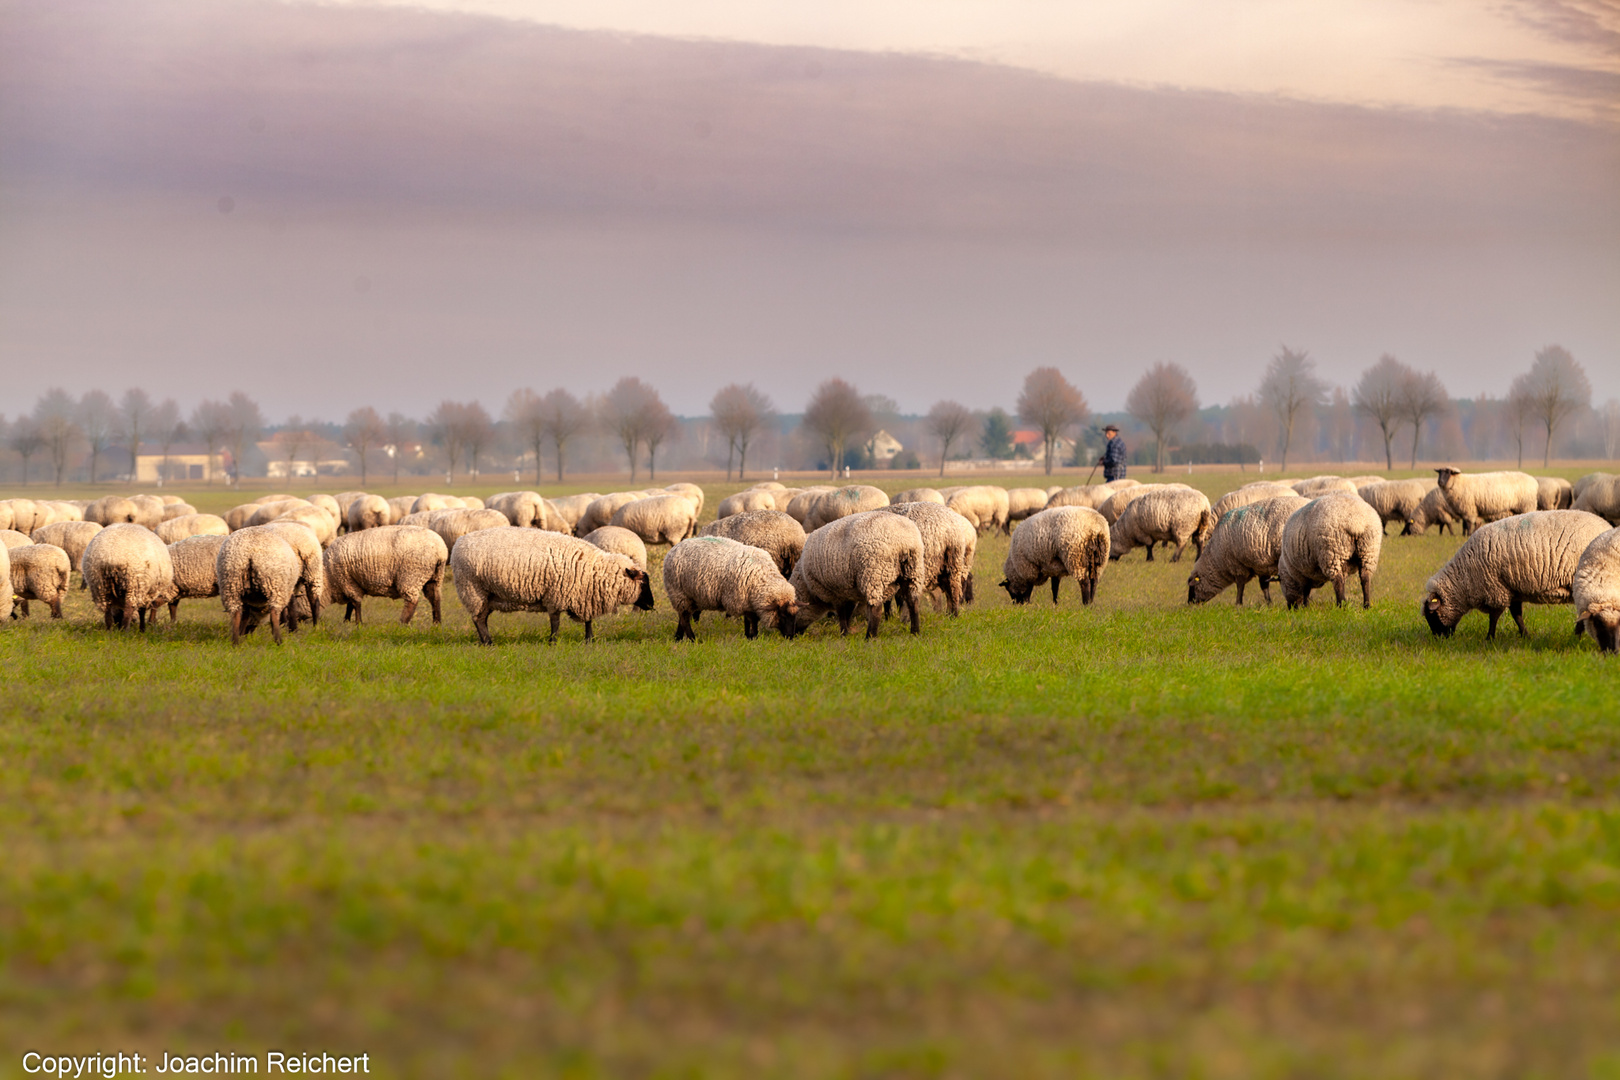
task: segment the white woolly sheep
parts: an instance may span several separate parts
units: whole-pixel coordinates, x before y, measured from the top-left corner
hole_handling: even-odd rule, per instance
[[[30,600],[44,603],[49,607],[53,620],[62,618],[62,601],[68,589],[71,568],[67,552],[51,543],[36,543],[9,550],[11,584],[15,606],[12,617],[28,617]]]
[[[426,526],[441,538],[449,551],[453,551],[457,542],[464,536],[474,532],[511,527],[506,516],[499,511],[490,509],[471,510],[463,508],[434,511],[429,513]]]
[[[807,534],[805,548],[790,577],[800,609],[796,627],[802,631],[830,612],[836,616],[842,634],[847,634],[857,607],[865,608],[868,640],[877,636],[884,602],[894,600],[906,607],[913,635],[921,631],[917,601],[922,588],[925,559],[921,534],[916,525],[903,515],[872,510],[841,518]]]
[[[1309,501],[1286,488],[1287,494],[1259,500],[1234,507],[1221,516],[1196,561],[1188,581],[1188,603],[1205,603],[1231,585],[1236,585],[1236,603],[1242,606],[1245,587],[1249,581],[1258,578],[1265,603],[1270,604],[1269,582],[1277,576],[1283,531],[1289,518]]]
[[[1438,490],[1433,482],[1422,479],[1380,480],[1359,488],[1357,493],[1359,497],[1376,511],[1386,526],[1391,522],[1399,522],[1402,526],[1401,535],[1412,535],[1412,522],[1417,516],[1425,498],[1431,490]]]
[[[649,544],[674,544],[695,534],[697,527],[697,506],[691,498],[683,493],[672,493],[635,500],[620,507],[611,517],[609,524],[627,529]]]
[[[269,529],[284,540],[298,556],[301,564],[300,585],[307,607],[308,618],[317,625],[325,594],[324,569],[324,550],[313,529],[308,525],[294,519],[278,519],[258,528]],[[289,625],[296,630],[296,619],[289,614]]]
[[[14,609],[14,600],[12,589],[10,572],[9,549],[0,545],[0,620],[9,621]]]
[[[1046,507],[1049,499],[1048,491],[1041,488],[1016,488],[1007,490],[1008,504],[1008,522],[1014,522],[1023,520]]]
[[[450,556],[444,540],[432,530],[411,526],[379,526],[345,534],[325,551],[326,598],[331,603],[345,603],[344,620],[362,624],[363,599],[369,596],[404,600],[399,622],[409,625],[423,595],[430,601],[433,625],[441,624],[442,579]]]
[[[777,509],[787,513],[809,531],[807,524],[809,517],[821,495],[838,489],[823,485],[815,485],[795,490],[784,507],[782,500],[782,492],[777,495]]]
[[[979,532],[999,529],[1005,533],[1010,530],[1008,493],[1003,487],[990,485],[977,485],[963,488],[946,497],[946,507],[960,514]]]
[[[106,526],[123,523],[135,523],[141,515],[133,502],[128,498],[121,496],[105,496],[91,502],[84,512],[84,519]]]
[[[123,629],[138,622],[140,631],[145,632],[148,615],[169,602],[174,592],[173,568],[168,549],[150,529],[131,523],[117,523],[104,528],[93,537],[84,552],[81,565],[91,601],[103,614],[105,627]]]
[[[458,599],[472,617],[480,643],[492,644],[487,620],[492,612],[543,611],[550,615],[550,642],[556,639],[562,613],[585,624],[585,640],[592,640],[592,622],[628,603],[643,611],[655,606],[648,573],[635,567],[626,556],[602,550],[582,539],[545,531],[509,529],[480,531],[464,537],[450,556]]]
[[[147,494],[138,494],[130,497],[130,502],[135,506],[136,516],[133,522],[154,530],[164,519],[165,505],[160,498]]]
[[[695,513],[700,517],[705,503],[705,494],[699,485],[688,482],[676,482],[666,486],[663,490],[665,492],[685,495],[695,502]]]
[[[1291,487],[1264,482],[1247,484],[1223,495],[1211,508],[1212,520],[1218,524],[1227,512],[1240,506],[1247,505],[1267,499],[1298,494]]]
[[[763,510],[774,511],[776,507],[775,492],[770,490],[750,489],[729,496],[721,500],[717,508],[717,519],[724,519],[738,514]]]
[[[637,568],[646,571],[648,560],[647,549],[642,539],[629,529],[612,525],[606,525],[594,530],[582,539],[606,551],[613,552],[627,556]]]
[[[68,556],[71,570],[81,571],[83,552],[92,538],[103,528],[95,522],[79,521],[59,522],[37,529],[33,535],[34,542],[49,544],[62,548]]]
[[[1537,508],[1538,488],[1535,478],[1521,472],[1509,471],[1464,474],[1453,466],[1436,468],[1438,483],[1451,513],[1462,522],[1464,536],[1468,535],[1482,523],[1533,511]]]
[[[890,505],[889,496],[880,489],[869,485],[851,485],[821,494],[810,508],[803,524],[807,534],[831,522],[854,514],[876,510]]]
[[[1585,474],[1572,482],[1572,490],[1575,498],[1579,498],[1588,487],[1595,482],[1612,477],[1616,474],[1599,471]]]
[[[1129,486],[1141,486],[1137,482],[1127,485],[1120,481],[1063,488],[1049,496],[1046,506],[1050,508],[1065,506],[1077,506],[1098,509],[1117,492]]]
[[[29,535],[13,529],[0,530],[0,546],[11,548],[30,545],[34,542]]]
[[[195,507],[188,503],[181,501],[170,503],[164,503],[162,521],[166,522],[180,517],[192,515],[199,512]]]
[[[184,599],[204,599],[220,595],[217,574],[218,554],[229,534],[199,534],[177,540],[168,545],[174,574],[175,594],[168,604],[171,624],[177,623],[177,614],[180,601]]]
[[[756,638],[762,620],[788,638],[795,636],[798,607],[795,588],[782,575],[768,551],[721,536],[702,536],[677,543],[663,559],[662,576],[666,593],[679,621],[674,640],[697,640],[693,625],[703,611],[719,611],[742,619],[746,639]]]
[[[389,506],[389,524],[400,524],[404,518],[411,513],[416,497],[407,495],[387,499]]]
[[[601,493],[589,492],[576,495],[559,497],[548,500],[551,509],[568,527],[566,531],[577,531],[577,526],[590,503],[601,497]]]
[[[1571,592],[1576,611],[1576,633],[1589,632],[1603,652],[1614,653],[1620,650],[1620,527],[1602,532],[1589,543],[1582,553],[1573,576]]]
[[[345,519],[345,526],[348,532],[358,532],[391,524],[392,514],[391,507],[386,499],[376,495],[359,493],[348,504]]]
[[[294,521],[305,525],[313,532],[323,548],[328,545],[337,537],[337,524],[328,510],[323,507],[311,504],[303,506],[295,506],[275,516],[271,521],[278,522]],[[271,504],[279,507],[287,504]]]
[[[1437,486],[1429,489],[1413,515],[1408,522],[1408,529],[1411,535],[1423,535],[1432,524],[1440,535],[1452,532],[1457,520],[1452,515],[1444,492]]]
[[[806,542],[806,534],[802,526],[790,516],[780,511],[763,509],[733,515],[710,522],[699,535],[724,537],[764,550],[770,554],[784,577],[790,576]]]
[[[925,487],[919,487],[905,490],[892,496],[890,500],[890,505],[924,502],[945,505],[945,499],[937,489]]]
[[[1365,609],[1372,606],[1372,579],[1377,570],[1383,536],[1383,523],[1377,512],[1355,494],[1336,492],[1314,498],[1290,516],[1282,534],[1277,576],[1289,608],[1308,606],[1311,590],[1332,583],[1337,606],[1345,602],[1345,579],[1354,570],[1359,576]]]
[[[278,645],[282,643],[281,626],[285,619],[289,630],[296,630],[298,618],[292,607],[293,598],[302,585],[307,589],[306,563],[288,540],[292,529],[308,530],[301,526],[268,524],[238,530],[229,535],[220,546],[216,559],[216,579],[222,606],[229,619],[231,644],[238,645],[243,634],[250,634],[263,622],[268,622],[274,642]]]
[[[1357,494],[1357,485],[1345,478],[1334,475],[1321,475],[1295,482],[1291,485],[1295,492],[1308,498],[1313,498],[1321,495],[1338,492]]]
[[[1135,484],[1124,487],[1118,487],[1097,508],[1112,527],[1130,503],[1152,491],[1159,490],[1166,487],[1176,487],[1185,488],[1187,485],[1149,484]]]
[[[155,532],[166,544],[172,544],[190,536],[209,535],[228,535],[230,530],[226,521],[221,517],[210,514],[192,514],[179,517],[160,523]]]
[[[1028,518],[1013,532],[1003,570],[1004,580],[999,584],[1016,604],[1027,603],[1035,589],[1050,578],[1054,605],[1058,603],[1061,577],[1073,577],[1078,581],[1083,606],[1091,603],[1109,554],[1109,526],[1100,513],[1088,506],[1048,507]]]
[[[1425,585],[1421,611],[1434,636],[1450,637],[1463,616],[1474,609],[1484,610],[1489,618],[1488,638],[1494,638],[1497,623],[1504,610],[1510,612],[1522,637],[1527,635],[1522,613],[1523,603],[1558,604],[1571,603],[1574,573],[1587,546],[1609,528],[1601,519],[1582,510],[1534,511],[1486,524],[1475,530],[1445,565]]]
[[[83,508],[72,502],[61,500],[49,500],[44,503],[51,511],[51,523],[71,522],[84,520]],[[36,529],[41,526],[36,525]]]
[[[443,509],[463,509],[467,508],[459,497],[429,492],[419,496],[413,501],[410,512],[417,513]]]
[[[619,509],[633,502],[647,497],[643,491],[620,491],[602,495],[588,504],[576,523],[574,529],[576,535],[583,535],[612,522],[614,516]]]
[[[977,530],[961,515],[940,504],[920,501],[892,505],[884,511],[901,515],[916,524],[923,539],[924,565],[921,586],[933,599],[934,610],[939,610],[941,593],[952,618],[959,615],[961,604],[973,601],[973,566],[978,538]]]
[[[1129,503],[1110,529],[1111,550],[1109,558],[1118,560],[1139,545],[1147,547],[1147,561],[1153,561],[1153,546],[1160,542],[1176,547],[1170,562],[1178,562],[1190,542],[1201,555],[1204,541],[1214,524],[1208,499],[1203,493],[1187,487],[1161,487],[1147,492]]]
[[[549,512],[546,501],[539,493],[532,491],[515,491],[492,496],[485,500],[485,509],[501,513],[510,525],[517,527],[545,529]]]
[[[13,530],[15,519],[14,512],[10,500],[0,501],[0,530]],[[30,519],[33,514],[30,510]]]
[[[1607,520],[1612,525],[1620,525],[1620,476],[1602,475],[1591,480],[1575,498],[1572,507],[1592,513]]]
[[[296,509],[313,508],[315,504],[300,498],[289,498],[258,503],[252,513],[247,517],[244,527],[251,527],[266,524]]]
[[[792,500],[805,490],[801,488],[781,487],[767,489],[762,487],[758,490],[768,491],[772,496],[775,502],[774,509],[785,513]]]
[[[1562,478],[1548,477],[1536,477],[1538,492],[1536,509],[1541,510],[1564,509],[1572,508],[1574,494],[1571,482]]]

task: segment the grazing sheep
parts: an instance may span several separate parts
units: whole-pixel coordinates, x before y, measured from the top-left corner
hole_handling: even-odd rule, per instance
[[[1602,651],[1612,653],[1620,651],[1620,527],[1602,532],[1589,543],[1582,553],[1573,576],[1571,592],[1576,611],[1576,634],[1584,629],[1590,633]]]
[[[337,536],[337,523],[328,510],[320,506],[310,504],[302,506],[295,506],[277,515],[271,520],[276,522],[295,521],[306,525],[315,535],[322,547],[329,545]],[[278,508],[287,504],[270,504]]]
[[[1267,499],[1298,494],[1291,487],[1264,482],[1247,484],[1222,496],[1211,508],[1212,520],[1218,524],[1227,512],[1240,506],[1247,505]]]
[[[679,620],[674,640],[697,640],[693,624],[702,611],[720,611],[743,620],[745,638],[756,639],[762,619],[788,639],[795,635],[798,607],[795,588],[784,578],[768,551],[721,536],[702,536],[677,543],[663,559],[662,576],[667,596]]]
[[[1049,507],[1022,522],[1012,535],[1000,585],[1017,605],[1027,603],[1035,589],[1047,580],[1051,579],[1053,604],[1058,604],[1061,577],[1075,577],[1079,584],[1083,606],[1091,603],[1109,554],[1109,525],[1099,512],[1087,506]]]
[[[777,494],[777,509],[787,513],[809,531],[807,524],[809,517],[821,495],[837,489],[820,484],[800,489],[790,496],[785,506],[782,502],[782,493]]]
[[[37,529],[33,535],[34,542],[49,544],[62,548],[68,555],[71,570],[80,571],[82,567],[82,556],[91,539],[103,529],[98,523],[82,521],[59,522]]]
[[[198,513],[197,509],[189,503],[182,501],[164,503],[162,521],[167,522],[180,517],[192,515]]]
[[[479,531],[511,527],[506,516],[497,510],[488,509],[472,510],[462,508],[458,509],[447,509],[429,512],[425,527],[436,533],[444,542],[448,551],[453,551],[456,544],[463,536]],[[413,524],[417,523],[407,518],[407,523]]]
[[[1185,488],[1187,485],[1143,484],[1136,484],[1128,487],[1118,488],[1096,508],[1112,526],[1118,519],[1131,502],[1153,491],[1172,486]]]
[[[663,492],[685,495],[695,502],[695,514],[701,516],[705,501],[705,494],[699,485],[688,482],[676,482],[664,487]]]
[[[1587,488],[1595,482],[1613,477],[1615,474],[1600,471],[1586,474],[1576,479],[1572,485],[1573,496],[1578,499]]]
[[[947,497],[946,505],[952,510],[962,515],[979,532],[998,529],[1004,532],[1009,531],[1009,499],[1006,489],[990,485],[978,485],[963,488]]]
[[[644,571],[647,569],[648,557],[645,544],[637,534],[626,528],[612,525],[606,525],[594,530],[582,539],[606,551],[613,552],[627,556],[637,568]]]
[[[1408,530],[1411,535],[1422,535],[1430,525],[1434,525],[1440,534],[1452,533],[1456,520],[1452,515],[1444,492],[1437,486],[1429,489],[1413,515],[1408,522]]]
[[[1401,535],[1412,535],[1412,522],[1417,516],[1424,499],[1431,490],[1438,490],[1434,483],[1420,478],[1394,481],[1382,480],[1358,488],[1357,495],[1377,512],[1384,523],[1397,522],[1402,524]]]
[[[83,509],[75,503],[61,500],[48,500],[43,504],[51,510],[51,520],[48,524],[71,522],[84,520]],[[35,525],[36,529],[43,526]]]
[[[346,525],[346,514],[344,508],[335,497],[329,494],[318,493],[308,496],[306,501],[326,511],[332,520],[334,531]]]
[[[168,603],[174,592],[173,567],[167,546],[149,529],[132,523],[117,523],[105,527],[93,537],[84,552],[81,565],[91,601],[103,614],[105,627],[123,629],[138,622],[140,631],[144,633],[149,612],[155,618],[156,609]]]
[[[253,504],[262,505],[266,503],[286,501],[300,498],[289,493],[267,493],[249,501]]]
[[[71,569],[67,552],[51,543],[36,543],[9,550],[11,585],[15,607],[12,613],[13,618],[29,616],[29,600],[47,603],[53,619],[62,619],[62,601],[67,592]]]
[[[351,507],[356,500],[366,497],[368,493],[357,490],[338,492],[334,497],[340,511],[340,520],[344,529],[348,528],[349,515]],[[385,507],[387,500],[383,500]],[[386,519],[381,523],[386,524]]]
[[[785,512],[793,499],[806,489],[785,487],[767,488],[762,487],[758,490],[764,490],[769,492],[775,501],[774,509],[781,512]]]
[[[216,559],[216,579],[222,606],[229,619],[231,644],[238,645],[243,635],[251,633],[263,622],[268,622],[276,645],[282,644],[281,626],[285,618],[289,630],[296,630],[298,618],[291,605],[301,585],[307,586],[306,565],[287,537],[291,530],[305,527],[293,525],[282,527],[268,524],[238,530],[230,534],[220,546]]]
[[[539,493],[532,491],[519,491],[492,496],[485,501],[485,509],[500,512],[511,526],[540,529],[549,529],[548,518],[550,514],[547,502]]]
[[[612,515],[609,524],[627,529],[639,536],[644,543],[655,544],[663,543],[674,544],[696,534],[698,513],[697,506],[689,496],[683,493],[672,493],[639,499],[622,506]]]
[[[465,505],[459,497],[430,492],[418,496],[412,503],[410,512],[417,513],[443,509],[467,509]]]
[[[973,601],[973,566],[978,538],[977,530],[959,514],[940,504],[919,501],[889,506],[884,511],[902,516],[916,524],[923,539],[924,565],[920,587],[931,595],[935,611],[939,610],[939,594],[943,594],[951,617],[959,616],[961,604]]]
[[[567,525],[567,529],[558,531],[570,531],[577,532],[577,526],[590,503],[601,497],[601,493],[589,492],[576,495],[560,497],[548,500],[552,510]]]
[[[1338,492],[1357,494],[1357,486],[1347,479],[1333,475],[1322,475],[1294,482],[1291,486],[1299,494],[1308,498],[1313,498],[1321,495]]]
[[[130,501],[134,506],[137,513],[133,522],[154,530],[164,519],[165,505],[161,498],[147,494],[138,494],[130,497]]]
[[[390,498],[387,501],[389,505],[389,524],[400,524],[405,517],[411,513],[416,497],[407,495]]]
[[[1142,486],[1136,481],[1128,485],[1121,481],[1107,483],[1077,486],[1064,488],[1050,495],[1046,507],[1051,508],[1066,506],[1076,506],[1098,509],[1113,495],[1129,486]]]
[[[0,546],[11,548],[30,545],[34,542],[28,534],[12,529],[0,530]]]
[[[227,523],[228,528],[233,532],[248,526],[248,519],[259,510],[259,504],[255,503],[239,504],[227,510],[222,516]]]
[[[776,509],[775,492],[769,490],[749,489],[729,496],[722,500],[717,507],[717,519],[724,519],[738,514],[763,510],[772,511]]]
[[[1266,604],[1270,604],[1269,582],[1277,576],[1283,531],[1289,518],[1309,501],[1287,489],[1287,494],[1240,505],[1222,514],[1196,561],[1188,580],[1188,603],[1203,603],[1212,599],[1230,585],[1236,584],[1236,604],[1242,606],[1245,585],[1257,577]]]
[[[105,526],[116,524],[137,522],[141,515],[134,503],[129,499],[122,496],[105,496],[91,502],[84,512],[84,520],[92,521]]]
[[[647,497],[643,491],[620,491],[600,496],[588,504],[575,525],[575,533],[582,536],[604,525],[610,524],[618,510],[631,503]]]
[[[1570,481],[1552,477],[1536,477],[1538,493],[1536,510],[1571,509],[1574,499],[1573,487]]]
[[[0,530],[13,530],[15,518],[11,500],[0,501]],[[30,509],[30,519],[33,513]]]
[[[1573,508],[1583,510],[1608,520],[1611,525],[1620,525],[1620,476],[1602,475],[1592,480],[1579,493],[1572,504]]]
[[[925,487],[904,490],[892,496],[890,500],[891,505],[924,502],[945,505],[945,499],[937,489]]]
[[[1174,546],[1176,550],[1170,561],[1179,562],[1187,544],[1194,544],[1196,554],[1201,554],[1204,541],[1214,525],[1208,500],[1201,492],[1186,487],[1162,487],[1147,492],[1129,503],[1110,529],[1111,547],[1110,558],[1118,560],[1137,546],[1147,546],[1147,561],[1153,561],[1153,546],[1160,541]]]
[[[805,548],[790,577],[800,609],[796,627],[803,631],[830,612],[836,616],[842,634],[847,634],[857,606],[863,607],[867,616],[867,640],[877,636],[884,602],[895,599],[907,608],[912,634],[920,633],[920,619],[917,606],[925,560],[922,536],[914,522],[899,514],[871,511],[840,518],[808,534]]]
[[[1435,636],[1450,637],[1461,618],[1473,609],[1485,610],[1489,619],[1487,638],[1494,638],[1497,623],[1504,610],[1510,612],[1522,636],[1528,636],[1521,611],[1524,603],[1549,604],[1571,603],[1574,573],[1587,546],[1609,528],[1600,518],[1580,510],[1534,511],[1482,525],[1466,540],[1448,562],[1426,582],[1421,611]]]
[[[767,551],[772,557],[784,577],[790,576],[803,550],[806,540],[806,534],[802,526],[790,516],[780,511],[763,509],[733,515],[713,521],[701,531],[700,535],[725,537]]]
[[[188,514],[183,517],[172,518],[159,525],[154,531],[165,544],[171,544],[190,536],[229,536],[231,531],[224,518],[209,514]]]
[[[1335,492],[1313,499],[1290,516],[1282,534],[1277,575],[1289,608],[1308,606],[1311,590],[1331,582],[1334,587],[1336,605],[1345,603],[1345,579],[1353,569],[1359,574],[1364,608],[1370,608],[1372,601],[1372,579],[1378,567],[1384,525],[1377,512],[1353,493]]]
[[[229,534],[200,534],[180,539],[168,544],[174,575],[175,593],[168,606],[172,626],[176,622],[179,603],[183,599],[204,599],[220,595],[217,573],[218,554]]]
[[[1368,474],[1356,476],[1347,478],[1352,485],[1354,485],[1358,493],[1361,488],[1373,483],[1384,481],[1388,477]]]
[[[876,510],[890,505],[889,496],[880,489],[869,485],[850,485],[836,490],[822,493],[810,509],[803,524],[807,534],[831,522],[854,514]]]
[[[392,510],[387,500],[379,496],[361,493],[348,502],[344,521],[347,532],[357,532],[389,525],[392,519]]]
[[[0,620],[9,621],[14,609],[14,599],[12,589],[10,571],[9,549],[0,545]]]
[[[1464,474],[1453,466],[1436,468],[1439,489],[1443,491],[1451,514],[1462,522],[1464,536],[1468,535],[1482,523],[1537,510],[1538,487],[1535,478],[1521,472],[1510,471]]]
[[[483,531],[466,535],[450,555],[458,599],[472,617],[480,643],[492,644],[487,620],[492,612],[541,611],[550,614],[550,642],[556,639],[562,613],[585,624],[585,640],[592,640],[592,621],[615,611],[622,605],[631,604],[643,611],[655,607],[649,576],[625,556],[600,549],[582,539],[544,531],[509,529]]]
[[[1014,522],[1023,520],[1046,507],[1049,497],[1048,492],[1041,488],[1017,488],[1007,490],[1008,504],[1008,522]]]
[[[269,529],[284,540],[298,556],[301,564],[300,584],[307,606],[307,614],[312,622],[317,624],[325,593],[323,547],[311,526],[295,519],[278,519],[258,528]],[[292,628],[296,629],[296,618],[288,618]]]
[[[363,600],[368,596],[404,600],[400,622],[408,626],[423,595],[430,601],[433,625],[441,624],[441,591],[443,575],[451,555],[443,539],[432,530],[410,526],[379,526],[346,534],[326,549],[324,560],[326,595],[329,602],[346,604],[344,618],[361,625]]]
[[[296,509],[305,508],[313,508],[314,504],[300,498],[290,498],[259,503],[247,518],[243,527],[253,527],[266,524]]]

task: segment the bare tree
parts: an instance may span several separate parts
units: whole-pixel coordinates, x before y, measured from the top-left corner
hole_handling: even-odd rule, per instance
[[[305,426],[301,417],[294,413],[275,435],[274,440],[277,449],[286,460],[285,477],[291,479],[294,475],[295,464],[299,453],[307,447],[313,438],[312,434]]]
[[[79,433],[74,417],[75,404],[71,396],[59,386],[47,390],[36,403],[33,415],[52,463],[56,486],[60,487],[64,479],[68,456]]]
[[[1530,385],[1530,376],[1526,373],[1516,377],[1510,387],[1509,394],[1503,404],[1503,413],[1506,419],[1512,423],[1517,456],[1517,467],[1523,468],[1523,436],[1525,423],[1533,414],[1533,389]]]
[[[556,388],[546,394],[543,400],[544,429],[555,449],[557,483],[563,483],[567,446],[575,436],[588,429],[592,421],[591,411],[566,389]]]
[[[1401,422],[1402,412],[1402,389],[1406,381],[1415,374],[1412,369],[1391,355],[1385,353],[1378,362],[1364,371],[1354,390],[1353,398],[1357,410],[1370,417],[1379,425],[1386,453],[1386,471],[1393,470],[1391,444]]]
[[[1605,460],[1615,460],[1620,446],[1620,399],[1610,398],[1605,402],[1602,412],[1604,427]]]
[[[32,456],[45,446],[45,442],[38,421],[33,417],[25,415],[19,417],[7,434],[7,445],[18,454],[22,462],[22,484],[26,487],[28,483],[29,463]]]
[[[116,406],[105,392],[98,389],[86,392],[79,401],[76,412],[78,427],[90,451],[89,478],[91,484],[97,483],[99,458],[105,452],[116,432],[118,416]]]
[[[541,484],[542,450],[546,435],[544,399],[528,387],[511,392],[502,413],[510,425],[519,443],[534,453],[535,486]]]
[[[479,474],[479,460],[494,440],[496,431],[493,419],[480,402],[470,401],[461,406],[462,440],[467,455],[470,475],[476,478]]]
[[[1129,413],[1153,431],[1156,442],[1155,472],[1164,472],[1166,443],[1169,434],[1198,409],[1197,387],[1189,374],[1177,363],[1157,363],[1140,378],[1128,395],[1126,406]]]
[[[127,443],[130,454],[129,476],[133,482],[137,471],[139,450],[143,435],[148,429],[153,408],[149,395],[141,388],[130,388],[125,391],[118,405],[118,433]]]
[[[230,408],[225,402],[209,399],[205,399],[196,406],[192,413],[191,426],[204,444],[208,455],[208,480],[211,485],[215,472],[215,461],[221,447],[225,444],[230,423]]]
[[[146,423],[147,429],[155,439],[161,451],[161,463],[158,475],[160,483],[169,479],[170,459],[173,446],[184,437],[187,430],[178,406],[173,398],[166,398],[152,409]]]
[[[1246,471],[1243,459],[1242,447],[1257,442],[1260,436],[1264,415],[1262,407],[1253,394],[1234,397],[1229,406],[1229,439],[1237,444],[1240,472]]]
[[[1330,442],[1340,464],[1350,461],[1356,427],[1354,412],[1349,395],[1342,386],[1335,386],[1331,393],[1328,405]]]
[[[1325,397],[1326,385],[1315,373],[1315,362],[1309,358],[1308,353],[1283,346],[1280,352],[1269,362],[1259,389],[1259,396],[1276,416],[1282,435],[1281,468],[1286,471],[1289,451],[1298,418],[1303,408],[1319,405]]]
[[[384,422],[385,437],[388,441],[393,467],[393,482],[397,485],[399,481],[400,464],[404,454],[404,442],[415,437],[417,428],[416,422],[396,411],[392,411]]]
[[[624,377],[617,382],[604,398],[602,404],[602,421],[619,440],[626,452],[631,471],[630,480],[634,483],[637,467],[637,451],[645,439],[649,424],[655,415],[653,403],[663,404],[653,388],[636,377]]]
[[[950,448],[953,443],[968,436],[974,425],[974,417],[966,406],[951,400],[941,400],[931,408],[924,421],[925,429],[932,436],[940,440],[941,445],[939,474],[943,479]]]
[[[234,482],[239,486],[245,462],[247,445],[258,438],[264,425],[263,415],[258,403],[242,391],[233,391],[226,402],[227,412],[225,438],[233,453]]]
[[[1411,467],[1415,469],[1418,446],[1424,422],[1428,417],[1442,415],[1449,406],[1449,397],[1443,385],[1436,374],[1432,372],[1421,374],[1412,370],[1403,381],[1400,390],[1400,406],[1402,419],[1414,426],[1411,462]]]
[[[448,464],[447,479],[452,481],[463,449],[462,406],[458,403],[444,399],[426,419],[430,440],[444,448]]]
[[[774,413],[774,406],[770,399],[753,385],[732,383],[719,390],[710,403],[711,414],[717,430],[728,439],[727,480],[731,480],[732,458],[734,453],[739,457],[738,478],[744,479],[748,446]]]
[[[804,413],[803,426],[816,437],[827,453],[831,472],[835,478],[843,469],[846,450],[852,441],[859,446],[872,426],[872,415],[853,385],[837,377],[825,381],[817,387]]]
[[[654,398],[647,406],[644,421],[643,438],[648,450],[649,479],[656,480],[656,454],[659,446],[668,439],[678,434],[680,424],[664,403],[655,394]]]
[[[1043,436],[1045,471],[1048,475],[1052,472],[1056,444],[1064,431],[1084,422],[1090,416],[1090,409],[1081,391],[1075,387],[1053,366],[1034,369],[1026,378],[1017,405],[1019,419],[1040,431]]]
[[[1523,378],[1528,415],[1542,424],[1546,434],[1544,466],[1549,464],[1554,434],[1559,425],[1573,413],[1591,403],[1591,386],[1584,369],[1565,348],[1557,345],[1550,345],[1538,351],[1531,369]]]
[[[365,406],[351,411],[345,421],[344,433],[350,447],[355,451],[360,464],[362,489],[367,484],[368,454],[371,448],[381,443],[386,436],[386,427],[382,419],[373,407]]]

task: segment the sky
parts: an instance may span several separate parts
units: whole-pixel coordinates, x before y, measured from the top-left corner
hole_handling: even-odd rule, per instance
[[[622,374],[649,379],[679,414],[701,414],[721,384],[752,381],[790,412],[832,374],[921,412],[941,398],[1010,406],[1029,368],[1057,365],[1100,410],[1117,409],[1144,367],[1164,359],[1187,366],[1208,405],[1251,390],[1281,344],[1309,350],[1330,382],[1348,385],[1384,352],[1438,373],[1454,395],[1501,394],[1544,344],[1563,343],[1586,365],[1599,401],[1620,391],[1620,4],[1600,2],[1149,0],[1127,5],[1018,0],[814,4],[589,2],[251,3],[243,0],[0,0],[0,354],[7,370],[0,414],[27,409],[43,389],[141,386],[185,404],[244,389],[270,414],[338,419],[360,404],[422,415],[445,397],[499,408],[513,388],[603,390]]]

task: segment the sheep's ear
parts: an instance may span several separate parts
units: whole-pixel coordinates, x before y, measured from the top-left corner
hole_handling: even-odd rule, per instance
[[[633,567],[625,567],[625,573],[628,578],[634,581],[640,580],[641,574],[637,568]]]

